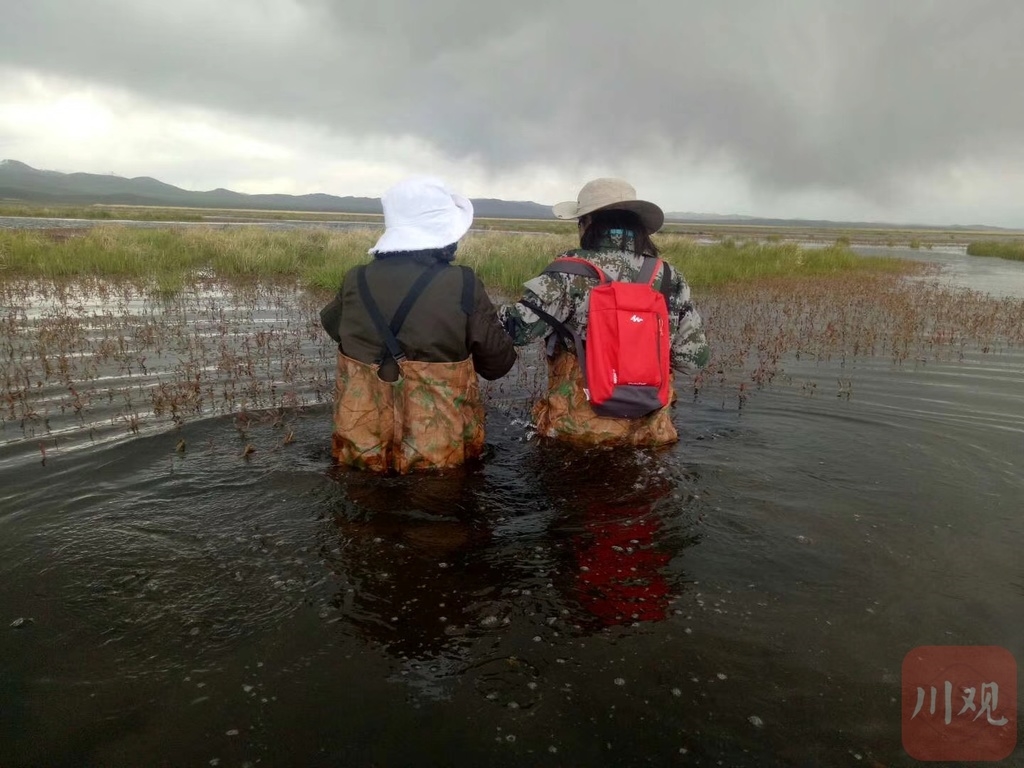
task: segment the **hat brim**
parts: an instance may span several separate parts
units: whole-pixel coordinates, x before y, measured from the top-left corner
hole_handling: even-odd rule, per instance
[[[570,201],[559,203],[552,207],[553,214],[560,219],[577,219],[594,212],[608,210],[624,210],[636,213],[649,233],[657,232],[664,225],[665,217],[661,208],[655,204],[645,200],[626,200],[603,205],[587,206],[580,206],[577,201]]]
[[[451,198],[455,206],[457,213],[445,227],[436,227],[428,228],[409,225],[388,227],[368,253],[372,254],[405,251],[415,251],[442,248],[458,241],[468,232],[472,224],[474,213],[472,203],[469,199],[452,193]]]

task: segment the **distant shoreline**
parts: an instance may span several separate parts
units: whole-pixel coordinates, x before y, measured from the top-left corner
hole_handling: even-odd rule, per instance
[[[0,202],[0,228],[51,228],[88,227],[98,224],[128,223],[132,226],[217,226],[264,225],[284,229],[321,225],[329,229],[349,229],[361,226],[383,227],[383,217],[379,214],[358,213],[306,212],[301,211],[110,204],[79,206]],[[659,236],[674,234],[712,242],[731,240],[741,241],[857,244],[884,247],[965,247],[978,241],[1011,242],[1024,239],[1024,231],[992,228],[891,227],[864,225],[763,225],[747,221],[724,223],[667,221]],[[489,231],[575,235],[574,222],[551,219],[476,217],[473,230]]]

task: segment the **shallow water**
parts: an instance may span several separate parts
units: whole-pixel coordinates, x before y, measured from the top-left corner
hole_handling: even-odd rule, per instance
[[[528,410],[537,362],[527,354],[511,377],[487,387],[488,451],[485,463],[448,476],[380,479],[330,468],[329,346],[310,329],[314,306],[285,291],[233,297],[212,287],[168,304],[132,295],[109,296],[101,303],[36,295],[18,328],[32,355],[7,359],[38,370],[38,328],[65,328],[66,358],[96,377],[78,381],[83,406],[76,412],[54,356],[52,381],[6,407],[0,454],[0,766],[269,765],[912,765],[900,745],[900,664],[917,645],[992,644],[1024,658],[1024,582],[1021,571],[1024,429],[1024,351],[1008,346],[917,358],[787,358],[771,386],[738,396],[734,386],[705,386],[696,402],[681,398],[674,415],[683,440],[666,452],[614,451],[579,455],[529,439]],[[190,380],[199,373],[201,400],[180,399],[180,419],[152,413],[154,381]],[[1011,285],[1017,264],[1007,262],[1000,284]],[[146,353],[146,373],[126,367]]]
[[[1024,296],[1024,262],[991,257],[967,256],[964,247],[949,246],[930,249],[917,249],[862,246],[858,245],[852,249],[863,255],[893,256],[930,263],[942,269],[938,280],[943,285],[974,290],[999,298]]]

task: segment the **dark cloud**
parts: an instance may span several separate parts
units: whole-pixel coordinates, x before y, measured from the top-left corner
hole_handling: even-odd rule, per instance
[[[283,0],[153,3],[136,0],[34,0],[8,8],[0,35],[0,64],[112,85],[173,104],[190,104],[246,115],[289,119],[348,136],[417,136],[454,158],[471,157],[495,173],[530,162],[578,165],[646,155],[660,167],[709,159],[738,168],[760,195],[813,188],[852,192],[883,202],[904,184],[962,161],[1016,153],[1024,143],[1024,103],[1016,95],[1024,75],[1023,6],[1018,0],[893,2],[812,0],[784,4],[755,2],[522,0],[499,3],[457,0]]]

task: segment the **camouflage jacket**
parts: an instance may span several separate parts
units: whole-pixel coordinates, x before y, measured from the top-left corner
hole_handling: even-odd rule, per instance
[[[596,285],[596,279],[568,274],[540,274],[526,283],[522,299],[534,304],[557,319],[575,327],[585,339],[589,304],[589,290]],[[671,271],[673,285],[668,309],[671,337],[671,360],[673,368],[684,371],[703,368],[708,363],[709,349],[701,318],[691,302],[689,287],[680,271],[673,267]],[[552,328],[530,309],[518,302],[499,308],[499,319],[516,346],[522,346],[551,334]],[[587,259],[602,269],[612,280],[634,280],[640,271],[644,259],[629,251],[614,249],[588,250],[577,249],[563,254]],[[663,267],[656,273],[653,287],[659,290],[664,271]]]

